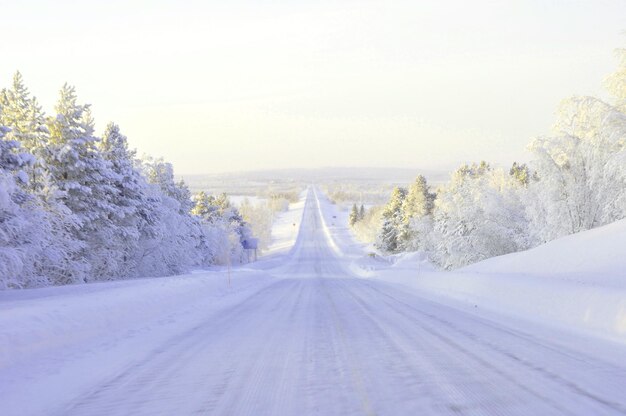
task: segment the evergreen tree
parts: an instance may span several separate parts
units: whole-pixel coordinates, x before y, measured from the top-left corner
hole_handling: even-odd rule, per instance
[[[398,252],[402,249],[400,236],[403,220],[402,206],[407,194],[407,189],[400,187],[395,187],[389,201],[385,207],[382,214],[383,223],[376,246],[380,249],[389,253],[394,253]]]
[[[68,256],[74,246],[66,247],[66,243],[71,242],[61,230],[57,231],[54,227],[64,218],[49,209],[44,209],[42,202],[38,197],[28,192],[24,186],[28,180],[22,169],[29,166],[30,155],[24,159],[17,140],[8,140],[5,136],[11,130],[0,125],[0,288],[15,288],[32,287],[52,284],[67,283],[65,277],[80,271]]]
[[[354,203],[351,212],[349,216],[349,224],[352,228],[354,226],[359,219],[359,212],[356,203]]]
[[[160,275],[169,275],[184,272],[192,266],[202,264],[202,259],[198,251],[203,239],[201,226],[199,220],[189,212],[194,204],[191,199],[189,190],[182,181],[176,182],[172,165],[160,159],[153,159],[149,158],[142,162],[141,168],[150,186],[148,194],[150,203],[146,210],[146,215],[150,220],[149,225],[144,232],[149,239],[142,245],[142,253],[139,257],[140,270],[152,270]]]
[[[20,144],[17,140],[12,140],[7,137],[11,131],[11,129],[5,126],[0,125],[0,169],[8,175],[9,174],[14,175],[17,180],[21,182],[26,182],[27,178],[23,174],[22,168],[28,165],[28,157],[24,158],[24,154],[20,150]]]
[[[434,195],[429,192],[429,188],[426,179],[423,175],[419,175],[414,182],[410,185],[406,198],[403,202],[402,209],[402,224],[400,234],[401,245],[404,250],[410,250],[419,246],[415,240],[419,237],[415,228],[412,227],[413,220],[414,221],[427,216],[432,213],[434,199]]]
[[[365,209],[363,204],[361,204],[359,211],[358,217],[359,221],[363,220],[365,217]]]
[[[86,243],[84,256],[92,266],[91,277],[95,279],[106,278],[108,272],[115,268],[116,259],[110,257],[111,253],[108,243],[117,232],[113,219],[117,214],[114,198],[117,192],[112,184],[121,179],[111,170],[111,163],[103,158],[97,147],[98,140],[94,135],[93,121],[89,111],[89,105],[78,105],[74,88],[65,84],[61,90],[59,100],[55,108],[57,113],[56,117],[48,119],[50,134],[46,165],[53,182],[61,193],[60,199],[76,218],[77,229],[73,230],[77,239]]]
[[[245,221],[239,211],[233,206],[225,193],[220,194],[216,197],[210,196],[203,191],[194,197],[195,205],[191,212],[200,218],[204,224],[206,234],[211,236],[211,238],[223,241],[215,245],[231,247],[227,251],[221,250],[219,254],[213,249],[214,258],[211,262],[241,261],[243,258],[243,241],[252,236],[251,229]]]
[[[509,174],[523,185],[527,187],[531,180],[531,179],[536,180],[538,179],[536,172],[533,174],[531,174],[530,169],[526,164],[519,164],[515,161],[509,171]]]
[[[45,117],[35,98],[31,98],[20,73],[15,73],[11,89],[3,89],[0,95],[0,100],[3,110],[0,116],[0,124],[10,127],[11,131],[7,138],[19,142],[21,147],[29,154],[29,162],[24,171],[29,177],[28,183],[31,190],[40,192],[45,181],[45,167],[43,166],[48,138],[48,130],[45,124]]]
[[[194,196],[193,200],[195,204],[191,211],[192,214],[199,217],[204,221],[208,223],[215,223],[220,217],[219,208],[216,202],[214,197],[207,194],[203,190]]]
[[[110,241],[109,245],[114,251],[116,270],[110,269],[107,274],[122,277],[136,275],[137,269],[135,256],[140,243],[141,231],[143,224],[141,213],[145,212],[147,202],[146,189],[147,185],[145,180],[134,166],[135,152],[129,149],[126,136],[122,135],[118,126],[113,123],[109,123],[106,128],[102,139],[97,145],[104,160],[109,162],[114,175],[111,184],[114,188],[114,193],[112,197],[112,202],[116,208],[111,219],[115,231],[114,240]]]

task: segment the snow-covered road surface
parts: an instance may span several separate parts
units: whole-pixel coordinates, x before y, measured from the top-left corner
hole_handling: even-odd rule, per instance
[[[40,414],[77,415],[498,415],[626,415],[626,367],[598,357],[597,351],[580,352],[580,348],[569,349],[550,339],[509,327],[502,321],[489,319],[425,299],[400,287],[374,279],[363,279],[351,275],[345,259],[336,255],[322,219],[316,194],[308,193],[298,240],[284,265],[265,272],[275,276],[267,283],[213,309],[194,309],[193,325],[183,326],[165,338],[146,336],[146,348],[130,348],[126,363],[119,370],[79,388],[68,388],[52,401],[55,405]],[[12,403],[37,399],[39,391],[32,390],[32,397],[12,398]],[[94,361],[85,373],[108,363]],[[9,414],[27,414],[12,407]],[[0,384],[4,382],[0,366]]]

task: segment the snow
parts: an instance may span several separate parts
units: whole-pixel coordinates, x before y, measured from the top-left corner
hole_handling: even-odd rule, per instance
[[[267,201],[267,198],[263,198],[253,195],[233,195],[229,194],[228,197],[231,203],[238,207],[247,199],[252,205],[256,205]]]
[[[433,271],[421,253],[389,258],[369,257],[364,246],[354,241],[336,209],[319,191],[311,190],[277,221],[271,254],[257,262],[229,270],[218,269],[179,276],[0,292],[0,399],[3,415],[98,415],[213,414],[217,415],[408,414],[532,414],[609,415],[625,413],[626,349],[623,345],[571,331],[559,312],[549,316],[542,297],[536,306],[526,306],[525,313],[536,312],[523,320],[508,317],[522,311],[521,299],[532,305],[538,296],[559,287],[558,296],[552,293],[552,304],[567,309],[569,293],[580,304],[591,287],[570,279],[533,275],[478,274],[477,270],[446,273]],[[618,242],[620,231],[605,230],[605,236],[614,235]],[[562,294],[565,287],[581,289]],[[546,291],[538,280],[550,282]],[[294,221],[300,233],[292,232]],[[542,324],[532,322],[543,316]]]
[[[447,300],[451,299],[509,316],[623,343],[626,343],[626,257],[623,252],[626,247],[626,219],[606,226],[561,238],[527,251],[491,258],[452,272],[439,271],[427,261],[424,253],[407,253],[395,256],[371,258],[367,256],[355,256],[350,267],[359,275],[402,284],[431,297],[435,295]],[[349,230],[344,225],[344,231],[336,233],[346,240]]]
[[[300,225],[302,221],[303,212],[306,199],[307,191],[305,190],[300,194],[300,198],[298,202],[290,204],[288,211],[280,213],[274,222],[272,229],[272,241],[268,250],[264,251],[264,256],[274,255],[278,253],[284,253],[292,248],[295,243]]]
[[[520,273],[556,277],[569,280],[580,280],[580,283],[591,285],[614,286],[626,288],[626,257],[623,252],[626,247],[626,219],[608,225],[555,240],[530,250],[492,258],[466,267],[462,270],[484,273]]]

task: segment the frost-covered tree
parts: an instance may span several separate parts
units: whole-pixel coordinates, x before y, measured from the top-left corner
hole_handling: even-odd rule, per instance
[[[0,125],[0,288],[16,288],[33,287],[54,284],[72,283],[76,277],[82,277],[84,263],[73,257],[79,246],[71,240],[63,226],[68,224],[65,218],[66,212],[57,212],[58,205],[41,199],[27,191],[28,178],[22,169],[31,166],[31,156],[20,151],[19,143],[15,140],[6,140],[5,136],[9,129]]]
[[[358,221],[353,228],[353,230],[358,240],[368,243],[374,243],[378,240],[382,224],[382,213],[385,206],[374,206],[364,211],[363,218]]]
[[[491,257],[521,250],[529,246],[526,236],[527,223],[524,214],[524,208],[519,199],[520,183],[511,176],[500,170],[492,170],[487,163],[464,165],[452,175],[450,182],[438,191],[433,214],[433,235],[430,241],[431,247],[431,258],[442,267],[450,269],[462,266]]]
[[[9,174],[14,175],[19,182],[27,182],[28,178],[24,175],[23,170],[29,164],[31,160],[29,155],[23,152],[18,141],[10,139],[6,137],[12,130],[6,126],[0,125],[0,169],[8,175]],[[0,106],[0,114],[2,109]]]
[[[352,227],[358,222],[359,218],[359,212],[356,204],[357,203],[353,204],[351,211],[349,215],[349,225]]]
[[[423,175],[419,175],[413,183],[409,186],[407,195],[402,205],[402,223],[400,233],[400,239],[403,250],[412,250],[419,249],[422,244],[419,242],[424,239],[423,232],[418,232],[418,227],[412,225],[432,214],[434,195],[430,191],[426,179]]]
[[[232,205],[226,194],[222,193],[214,200],[219,209],[218,211],[221,217],[228,223],[231,230],[235,232],[238,237],[240,243],[247,238],[251,237],[251,232],[249,227],[244,220],[239,211],[236,207]]]
[[[619,60],[618,69],[606,79],[605,83],[607,90],[611,93],[615,100],[615,106],[623,112],[626,112],[626,48],[621,49],[617,49],[616,54]]]
[[[208,223],[214,223],[220,220],[222,216],[221,209],[217,202],[215,196],[209,195],[205,192],[201,191],[193,197],[194,205],[191,211],[192,214],[198,216],[204,221]]]
[[[15,186],[15,176],[21,169],[24,164],[17,150],[20,144],[13,140],[6,140],[5,136],[10,132],[9,128],[0,125],[0,288],[13,287],[20,287],[22,283],[21,278],[24,272],[24,263],[28,250],[25,246],[28,240],[28,236],[33,234],[33,225],[23,218],[25,213],[21,208],[19,202],[23,202],[26,195]]]
[[[242,258],[242,241],[250,236],[250,229],[237,209],[231,205],[226,196],[210,197],[209,205],[216,218],[209,221],[190,212],[195,205],[190,192],[184,182],[175,180],[172,165],[161,160],[138,161],[118,126],[109,123],[102,139],[94,136],[94,125],[88,105],[78,104],[74,89],[66,85],[62,88],[54,117],[47,118],[24,84],[21,75],[16,73],[11,87],[0,92],[0,288],[17,288],[123,278],[135,276],[160,276],[186,272],[193,266],[214,264],[219,258],[237,261]]]
[[[239,211],[231,204],[226,194],[221,194],[216,197],[208,195],[204,192],[201,192],[194,197],[195,205],[191,212],[198,217],[202,221],[205,234],[210,241],[209,247],[209,251],[213,257],[211,263],[217,263],[240,262],[244,259],[242,242],[246,239],[251,237],[252,233]]]
[[[261,201],[253,203],[246,197],[238,208],[244,221],[250,226],[252,234],[259,239],[259,248],[264,249],[268,248],[272,239],[272,227],[275,216],[275,212],[271,209],[270,204],[266,201]]]
[[[31,154],[29,162],[23,171],[29,176],[28,184],[31,189],[35,191],[41,190],[45,181],[45,168],[42,164],[45,155],[48,138],[48,130],[46,126],[44,113],[34,97],[31,97],[21,75],[18,71],[14,76],[11,88],[1,90],[0,95],[0,103],[3,109],[0,115],[0,124],[10,128],[7,139],[17,141],[24,150]]]
[[[527,199],[528,211],[536,238],[544,242],[569,234],[593,228],[626,217],[626,178],[624,170],[626,163],[626,115],[617,108],[593,97],[575,97],[564,101],[561,105],[553,136],[536,138],[529,146],[535,157],[533,164],[539,179],[532,187]]]
[[[606,87],[615,99],[612,104],[593,97],[572,97],[561,103],[552,136],[536,138],[529,147],[536,157],[533,163],[538,179],[530,188],[526,196],[527,210],[532,225],[531,230],[537,241],[544,242],[569,234],[593,228],[626,217],[626,49],[619,49],[620,62],[617,71],[606,79]]]
[[[360,221],[364,219],[366,214],[364,205],[362,204],[361,203],[358,215],[358,220]]]
[[[536,173],[531,173],[531,170],[526,163],[520,164],[515,161],[509,171],[509,174],[514,178],[521,184],[524,186],[528,186],[531,180],[538,180]]]
[[[47,283],[45,276],[37,275],[32,255],[37,254],[41,239],[45,237],[42,233],[41,227],[43,219],[42,213],[30,207],[30,199],[22,200],[25,196],[16,184],[13,176],[0,169],[0,289],[28,287]],[[2,140],[0,142],[0,155],[3,151]]]
[[[188,214],[194,206],[191,196],[191,192],[183,180],[175,181],[174,169],[172,164],[164,161],[163,159],[158,159],[146,158],[146,168],[144,172],[149,183],[157,184],[165,195],[176,200],[179,204],[179,212],[182,214]]]
[[[55,108],[57,114],[47,122],[50,134],[45,164],[53,182],[60,192],[60,199],[76,218],[77,229],[73,231],[77,239],[86,243],[84,257],[92,265],[90,279],[106,279],[116,267],[117,257],[111,257],[112,250],[108,243],[116,237],[118,231],[113,220],[119,211],[114,201],[116,190],[113,184],[120,179],[111,168],[111,163],[103,158],[97,146],[99,139],[94,136],[94,128],[88,105],[78,104],[74,88],[65,84],[61,90],[59,100]]]
[[[40,231],[41,215],[37,215],[29,206],[33,198],[17,186],[16,182],[25,184],[28,179],[22,170],[29,165],[30,159],[23,157],[19,142],[5,137],[12,132],[10,128],[0,125],[0,288],[31,286],[30,280],[34,278],[33,263],[31,257],[41,237]],[[0,114],[5,109],[0,106]]]
[[[119,126],[113,123],[109,123],[101,140],[98,144],[98,148],[104,160],[109,162],[113,175],[110,183],[113,187],[113,194],[110,200],[116,209],[110,218],[113,228],[108,245],[109,259],[114,260],[106,263],[110,266],[106,274],[110,277],[126,277],[138,275],[136,254],[139,248],[142,228],[146,220],[142,215],[148,209],[144,206],[149,203],[147,196],[147,183],[135,166],[136,153],[129,149],[127,139],[120,131]]]
[[[382,213],[382,227],[376,245],[381,250],[390,253],[396,253],[402,250],[402,245],[401,234],[403,226],[403,214],[402,207],[407,194],[407,189],[400,187],[395,187],[389,200]]]
[[[137,259],[141,272],[156,275],[169,275],[185,272],[191,267],[203,263],[198,251],[202,241],[202,232],[199,221],[189,212],[194,203],[189,196],[190,192],[183,182],[175,180],[172,165],[160,159],[146,158],[141,164],[142,171],[150,185],[147,193],[149,204],[142,208],[142,214],[147,220],[140,230],[142,234],[141,251]]]

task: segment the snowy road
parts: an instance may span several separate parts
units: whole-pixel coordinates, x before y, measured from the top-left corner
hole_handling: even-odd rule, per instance
[[[82,388],[80,395],[68,390],[55,414],[67,415],[335,415],[603,415],[626,414],[626,369],[575,350],[565,349],[548,340],[417,296],[390,284],[354,277],[349,273],[345,260],[335,254],[328,239],[314,192],[308,194],[298,241],[286,264],[271,271],[277,279],[240,300],[208,313],[193,326],[149,348],[149,352],[132,358],[129,365],[114,376]]]

